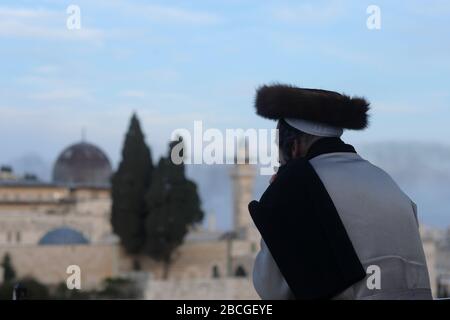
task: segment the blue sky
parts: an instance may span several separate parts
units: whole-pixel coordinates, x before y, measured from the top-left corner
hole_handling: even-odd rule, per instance
[[[450,1],[438,1],[284,1],[217,0],[211,1],[157,1],[117,0],[25,1],[1,1],[0,8],[0,137],[0,164],[30,152],[52,161],[65,146],[80,139],[82,128],[86,128],[88,140],[101,146],[116,165],[130,115],[135,110],[140,117],[148,140],[156,156],[165,151],[171,132],[177,128],[193,128],[193,120],[203,120],[206,127],[229,128],[271,128],[274,123],[255,117],[252,105],[255,88],[262,83],[281,82],[307,87],[315,87],[364,96],[372,103],[371,127],[367,131],[344,134],[346,139],[355,143],[392,140],[431,141],[449,145],[450,127],[447,122],[450,117]],[[373,3],[381,8],[381,30],[370,30],[366,27],[367,7]],[[81,30],[66,29],[67,8],[72,3],[81,8]]]

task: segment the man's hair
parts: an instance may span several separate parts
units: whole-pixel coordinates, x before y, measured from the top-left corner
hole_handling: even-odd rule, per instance
[[[286,162],[292,159],[292,151],[295,141],[301,142],[299,141],[302,139],[307,142],[312,141],[317,139],[319,137],[312,135],[308,134],[289,125],[284,119],[280,119],[277,126],[279,135],[278,140],[278,144],[281,154],[283,158]]]
[[[289,125],[284,119],[280,119],[277,126],[278,130],[279,137],[278,142],[280,152],[283,158],[286,162],[292,159],[292,149],[294,145],[295,141],[299,141],[300,137],[305,134],[305,133]]]

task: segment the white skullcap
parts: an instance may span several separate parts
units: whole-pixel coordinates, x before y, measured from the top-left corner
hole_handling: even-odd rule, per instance
[[[323,137],[340,137],[343,133],[343,129],[341,128],[331,126],[320,123],[301,119],[293,118],[285,118],[284,120],[291,126],[303,132],[313,135]]]

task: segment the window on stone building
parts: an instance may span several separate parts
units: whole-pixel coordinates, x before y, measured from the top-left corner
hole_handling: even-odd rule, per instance
[[[141,271],[142,267],[141,269],[141,264],[139,260],[135,259],[133,261],[133,271]]]
[[[12,234],[9,230],[7,233],[7,243],[11,243],[12,241]]]
[[[235,277],[245,277],[247,276],[247,272],[246,271],[242,265],[240,265],[236,268],[235,273]]]
[[[220,276],[219,267],[216,265],[215,264],[212,268],[212,278],[220,278]]]
[[[16,242],[19,243],[21,242],[21,235],[20,231],[17,231],[16,234]]]

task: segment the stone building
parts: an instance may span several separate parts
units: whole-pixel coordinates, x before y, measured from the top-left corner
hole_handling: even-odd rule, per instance
[[[441,298],[446,297],[450,298],[450,227],[446,230],[423,226],[421,228],[421,235],[426,256],[432,290],[434,297],[439,297]]]
[[[129,256],[121,248],[116,237],[112,233],[110,218],[111,203],[109,182],[112,171],[108,158],[101,149],[87,142],[81,142],[72,145],[61,152],[54,164],[52,182],[42,182],[31,175],[17,176],[11,168],[3,167],[0,172],[0,258],[9,253],[19,277],[32,276],[42,282],[50,285],[64,282],[68,276],[66,270],[69,265],[79,265],[82,271],[82,288],[92,288],[98,286],[105,278],[123,276],[138,271],[149,279],[146,298],[172,298],[180,294],[165,289],[182,288],[173,283],[193,281],[191,288],[200,285],[199,289],[211,286],[211,290],[225,290],[212,295],[224,299],[232,297],[258,298],[251,284],[251,272],[259,241],[259,235],[247,212],[247,204],[252,198],[252,190],[255,171],[247,162],[234,165],[229,176],[233,179],[234,197],[233,231],[221,232],[214,229],[214,217],[210,217],[209,228],[193,227],[182,246],[177,250],[167,279],[162,279],[162,265],[145,256]],[[167,288],[155,293],[151,288]],[[209,293],[202,298],[212,297]]]
[[[109,223],[110,205],[109,180],[112,170],[108,157],[97,147],[84,141],[70,146],[61,152],[54,165],[52,182],[42,182],[32,175],[19,176],[14,174],[12,168],[2,167],[0,177],[0,259],[7,253],[11,256],[15,268],[20,276],[33,276],[44,283],[55,284],[63,281],[67,278],[66,267],[74,263],[85,270],[84,276],[86,287],[93,287],[105,278],[112,276],[118,272],[118,250],[115,239],[111,234],[111,227]]]

